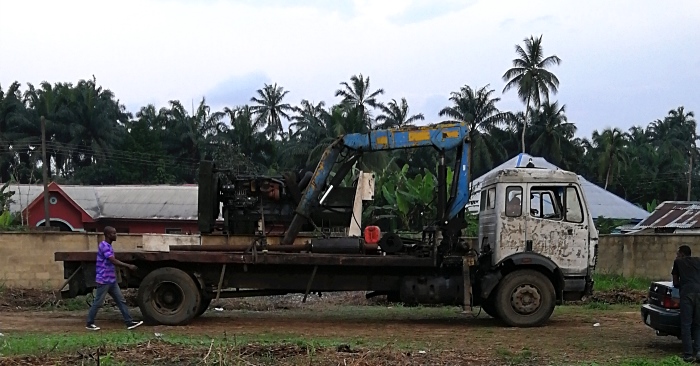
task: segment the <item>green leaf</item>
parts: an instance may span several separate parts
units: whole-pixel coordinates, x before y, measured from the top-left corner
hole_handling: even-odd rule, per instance
[[[409,210],[409,206],[408,202],[404,199],[402,194],[398,194],[398,192],[397,191],[396,198],[396,202],[398,206],[399,212],[401,212],[401,214],[405,215],[407,214]]]
[[[397,203],[394,194],[388,190],[386,185],[385,185],[383,186],[382,187],[382,195],[389,205],[395,206]]]

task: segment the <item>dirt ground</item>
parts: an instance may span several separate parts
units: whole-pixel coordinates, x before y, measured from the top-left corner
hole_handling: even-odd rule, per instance
[[[132,346],[107,345],[104,351],[129,364],[201,364],[205,359],[214,364],[268,364],[310,364],[348,365],[401,365],[422,364],[503,365],[580,364],[584,362],[608,363],[632,357],[666,357],[681,354],[680,341],[672,337],[658,337],[641,323],[638,305],[596,307],[584,305],[558,307],[549,324],[543,327],[528,329],[508,328],[483,313],[461,314],[458,308],[402,308],[379,299],[370,301],[355,293],[327,295],[323,297],[311,296],[306,304],[301,304],[301,295],[292,295],[267,298],[226,300],[212,305],[204,315],[185,327],[143,326],[134,331],[153,340]],[[86,309],[67,311],[68,304],[45,293],[9,293],[5,291],[0,303],[0,333],[7,335],[32,333],[49,334],[78,334],[88,332],[83,328]],[[251,344],[232,347],[192,347],[158,341],[161,336],[198,337],[205,339],[239,336],[251,338],[273,336],[282,339],[332,340],[335,346],[316,348],[311,352],[302,344]],[[79,364],[95,359],[96,349],[91,349],[67,354],[40,356],[16,356],[0,358],[0,365]],[[98,323],[103,329],[100,334],[124,332],[120,316],[114,308],[107,308],[98,314]],[[608,303],[637,301],[638,294],[612,292],[597,295],[597,300]],[[240,361],[216,363],[217,357]],[[134,316],[139,317],[138,309],[134,309]]]

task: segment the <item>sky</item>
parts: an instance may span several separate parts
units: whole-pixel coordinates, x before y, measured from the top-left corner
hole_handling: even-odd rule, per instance
[[[333,95],[342,82],[359,73],[370,78],[371,89],[383,88],[382,102],[406,97],[412,113],[424,113],[427,123],[440,122],[438,111],[449,104],[449,93],[467,85],[477,89],[488,84],[502,100],[496,105],[503,110],[524,110],[515,90],[503,93],[503,74],[512,64],[515,46],[531,35],[542,35],[544,53],[562,58],[561,64],[550,69],[560,78],[560,91],[551,98],[566,106],[566,115],[578,128],[579,137],[609,127],[644,126],[680,106],[700,114],[700,4],[695,0],[660,1],[656,0],[577,1],[545,0],[211,0],[74,0],[52,1],[28,0],[0,0],[0,86],[6,88],[10,83],[73,82],[94,77],[100,85],[113,91],[132,114],[145,105],[166,106],[169,100],[180,100],[187,107],[204,99],[215,109],[246,104],[265,83],[276,83],[289,91],[286,101],[296,105],[303,99],[331,104],[341,100]]]

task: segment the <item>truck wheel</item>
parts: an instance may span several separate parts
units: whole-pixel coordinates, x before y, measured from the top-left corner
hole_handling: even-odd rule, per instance
[[[196,317],[203,315],[210,305],[212,301],[212,297],[202,296],[196,315]]]
[[[540,326],[548,320],[554,310],[555,302],[555,290],[550,280],[539,272],[532,270],[519,270],[509,274],[500,282],[496,302],[496,309],[501,319],[510,326],[523,327]]]
[[[170,267],[165,267],[150,272],[143,280],[139,288],[137,298],[139,307],[144,317],[151,322],[166,325],[185,325],[195,317],[200,307],[201,300],[201,294],[194,280],[185,271]]]

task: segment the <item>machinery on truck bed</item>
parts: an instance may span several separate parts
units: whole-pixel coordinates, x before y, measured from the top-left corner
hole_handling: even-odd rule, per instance
[[[147,321],[170,325],[185,324],[203,313],[214,298],[342,291],[368,291],[368,296],[387,295],[390,300],[413,304],[437,304],[460,305],[468,309],[476,305],[508,325],[524,327],[542,325],[549,319],[555,306],[566,300],[577,300],[592,292],[592,273],[596,264],[598,234],[576,173],[536,168],[500,169],[484,179],[480,195],[479,236],[475,242],[463,237],[465,206],[470,195],[468,183],[468,129],[464,123],[444,123],[431,126],[381,130],[341,136],[326,149],[314,172],[268,176],[243,175],[218,168],[214,162],[201,162],[199,174],[199,235],[197,245],[167,245],[159,250],[116,251],[117,259],[138,265],[137,273],[120,272],[120,286],[138,288],[138,305]],[[343,179],[364,153],[431,146],[440,154],[437,175],[436,220],[424,228],[420,237],[403,237],[393,232],[381,233],[378,227],[368,226],[361,231],[361,205],[373,197],[373,174],[361,172],[353,187],[341,187]],[[56,252],[55,261],[63,261],[67,288],[62,294],[65,298],[88,294],[94,289],[95,252]],[[446,154],[455,152],[453,181],[447,193]]]

